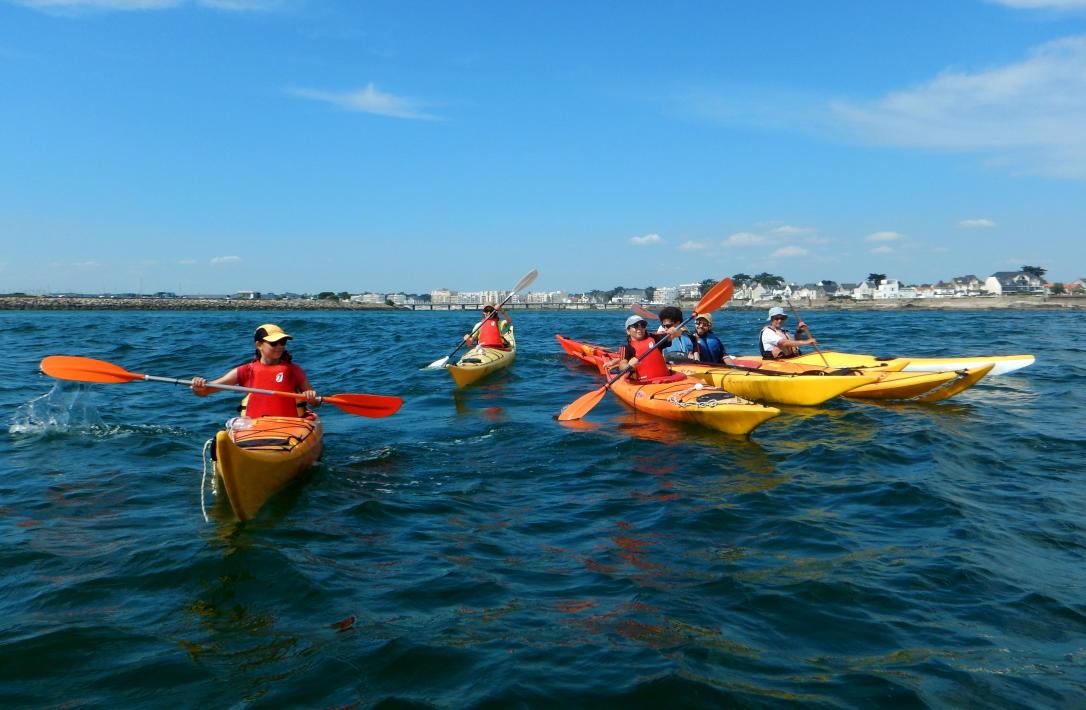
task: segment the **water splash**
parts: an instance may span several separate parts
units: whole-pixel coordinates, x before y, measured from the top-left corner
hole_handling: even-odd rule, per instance
[[[45,434],[50,433],[102,429],[106,426],[93,402],[90,385],[82,383],[56,382],[49,392],[28,402],[17,409],[8,430],[12,434]]]

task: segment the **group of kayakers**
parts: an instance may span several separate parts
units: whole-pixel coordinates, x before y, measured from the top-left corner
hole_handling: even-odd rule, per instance
[[[630,315],[625,322],[627,341],[622,347],[620,358],[611,364],[622,370],[629,366],[639,379],[656,379],[670,375],[669,362],[692,361],[708,364],[734,364],[734,358],[727,353],[724,343],[713,331],[712,314],[696,314],[693,332],[685,329],[682,310],[668,305],[657,314],[660,324],[656,332],[649,332],[648,319],[640,315]],[[255,351],[253,360],[230,370],[211,382],[201,377],[192,378],[191,390],[200,397],[217,390],[207,385],[226,384],[283,392],[302,393],[308,405],[319,406],[320,398],[309,382],[304,370],[294,363],[286,347],[292,337],[275,324],[268,323],[258,327],[254,333]],[[813,346],[817,343],[802,320],[797,323],[795,336],[784,327],[788,316],[782,307],[776,306],[768,310],[767,323],[759,333],[759,348],[764,359],[785,359],[800,355],[799,346]],[[483,317],[463,339],[469,344],[475,343],[485,348],[507,349],[512,322],[509,314],[498,305],[488,304],[483,308]],[[301,403],[280,396],[252,393],[246,399],[245,414],[250,417],[273,416],[299,416],[304,413]],[[805,331],[808,337],[798,337]]]
[[[727,354],[723,341],[713,332],[712,314],[697,314],[695,318],[695,331],[689,332],[682,327],[683,319],[681,310],[675,307],[665,307],[658,315],[660,325],[654,334],[649,332],[647,319],[639,315],[630,316],[625,321],[627,341],[622,347],[620,358],[608,364],[621,370],[631,367],[640,379],[656,379],[670,375],[669,362],[695,361],[706,364],[734,364],[734,358]],[[807,337],[802,339],[785,330],[787,315],[781,307],[772,307],[767,317],[768,325],[764,326],[759,335],[759,348],[764,359],[784,359],[799,356],[801,346],[817,344],[802,320],[797,323],[797,334],[807,330]],[[653,349],[655,343],[661,344]]]

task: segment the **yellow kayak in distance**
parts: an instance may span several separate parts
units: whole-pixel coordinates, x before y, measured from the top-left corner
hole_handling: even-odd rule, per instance
[[[491,374],[507,367],[514,361],[516,353],[516,344],[513,330],[511,327],[504,335],[510,345],[509,349],[489,348],[481,346],[475,346],[470,350],[454,365],[447,365],[446,367],[456,384],[457,388],[462,388],[474,383]]]
[[[323,429],[319,419],[314,413],[306,417],[263,417],[252,419],[241,417],[231,420],[226,429],[218,432],[215,439],[215,466],[231,507],[238,519],[244,521],[252,519],[269,498],[295,480],[317,460],[321,452]]]

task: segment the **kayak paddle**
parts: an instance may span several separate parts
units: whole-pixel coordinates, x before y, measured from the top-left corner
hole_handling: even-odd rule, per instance
[[[187,380],[132,373],[110,362],[77,356],[47,356],[40,362],[40,369],[44,374],[57,379],[96,383],[121,383],[139,380],[152,381],[191,386],[193,380]],[[320,397],[318,401],[330,403],[348,413],[373,418],[382,418],[394,414],[403,404],[402,398],[380,395],[342,393],[327,397]],[[207,383],[208,388],[281,396],[303,401],[306,397],[301,394],[231,385]]]
[[[568,421],[583,418],[602,399],[609,388],[631,370],[632,366],[628,364],[625,368],[601,387],[582,396],[563,409],[557,418],[560,421]],[[725,278],[707,292],[697,304],[690,316],[681,325],[688,323],[696,318],[699,313],[708,313],[720,307],[732,298],[733,290],[733,285],[730,278]],[[645,354],[646,356],[661,345],[666,339],[662,338],[654,343]]]
[[[785,299],[786,302],[797,320],[797,335],[798,333],[798,323],[803,322],[802,319],[789,299]],[[828,360],[816,343],[813,346],[815,350],[820,356],[823,361],[825,366],[829,367]],[[809,338],[815,339],[809,328],[804,324],[805,328],[807,330]]]
[[[538,275],[538,270],[533,269],[520,280],[496,308],[494,317],[496,318],[496,312],[502,308],[512,297],[517,292],[525,288],[533,282]],[[446,366],[449,360],[465,345],[467,341],[461,338],[461,341],[452,352],[448,355],[438,359],[421,369],[440,369]],[[477,331],[473,330],[472,334],[473,338]]]

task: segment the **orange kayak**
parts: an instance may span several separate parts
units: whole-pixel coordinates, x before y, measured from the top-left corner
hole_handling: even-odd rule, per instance
[[[610,389],[617,397],[635,410],[666,419],[693,423],[730,434],[748,434],[762,423],[780,414],[780,410],[750,402],[724,390],[687,377],[664,383],[642,383],[625,377],[612,384]],[[556,335],[556,339],[566,353],[606,374],[605,363],[618,356],[618,352]]]
[[[672,382],[643,384],[624,376],[609,388],[616,396],[636,411],[675,421],[689,422],[730,434],[747,435],[761,424],[779,415],[781,410],[747,401],[719,388],[705,385],[697,380],[687,377]]]

